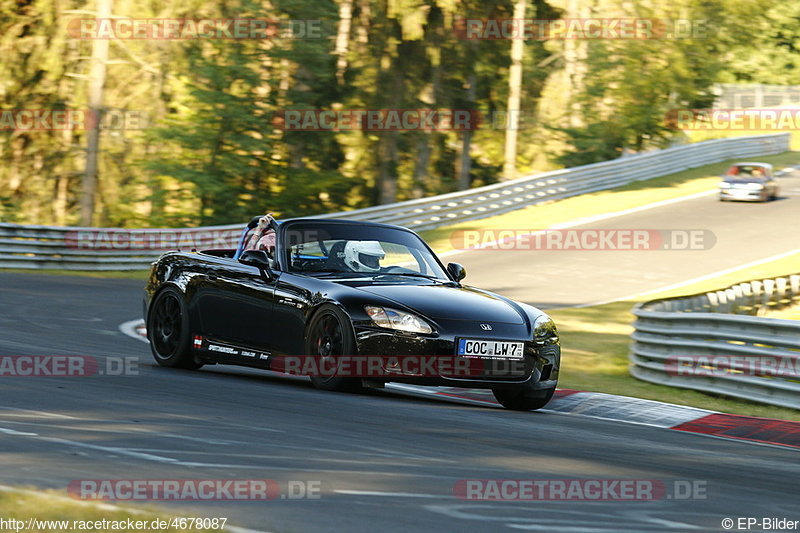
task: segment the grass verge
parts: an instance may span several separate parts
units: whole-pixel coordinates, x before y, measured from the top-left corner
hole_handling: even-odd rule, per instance
[[[638,380],[629,374],[629,354],[634,317],[630,310],[638,300],[630,300],[583,308],[552,309],[548,311],[558,325],[563,343],[563,355],[559,386],[565,388],[608,393],[642,398],[736,414],[800,421],[800,411],[792,409],[766,405],[697,391],[653,384]],[[778,260],[750,267],[715,278],[691,284],[684,287],[650,295],[640,301],[663,297],[692,294],[726,287],[731,284],[752,279],[781,276],[796,272],[800,253]]]
[[[777,310],[772,310],[768,311],[765,315],[766,318],[772,318],[794,320],[800,320],[800,305],[796,305],[785,309]]]
[[[42,275],[76,276],[85,277],[113,279],[125,279],[146,280],[149,274],[149,270],[119,271],[86,271],[53,269],[0,269],[0,273],[18,273]]]
[[[106,504],[74,500],[56,491],[20,490],[0,490],[0,515],[8,526],[11,519],[21,521],[20,527],[6,527],[6,531],[29,531],[43,533],[62,533],[66,531],[91,531],[96,532],[141,531],[188,532],[220,531],[220,529],[201,529],[189,527],[180,527],[181,523],[170,524],[171,520],[179,517],[169,515],[162,510],[143,509],[143,511],[123,509]],[[155,526],[167,525],[172,527],[153,527],[153,520],[166,520],[166,524],[159,523]],[[29,528],[28,521],[32,519],[38,521]],[[136,525],[132,528],[127,527],[129,519]]]

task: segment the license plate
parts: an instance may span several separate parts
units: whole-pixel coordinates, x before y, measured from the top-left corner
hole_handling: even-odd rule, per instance
[[[472,356],[486,358],[496,358],[521,359],[523,356],[524,342],[497,341],[474,339],[459,339],[457,347],[457,355],[464,356]]]

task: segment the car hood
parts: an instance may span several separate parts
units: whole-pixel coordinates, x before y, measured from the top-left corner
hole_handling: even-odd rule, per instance
[[[402,284],[369,285],[365,284],[354,286],[359,290],[380,296],[434,319],[469,320],[481,320],[512,324],[521,324],[525,322],[522,309],[509,300],[490,293],[466,286],[461,286],[424,284],[420,285]]]

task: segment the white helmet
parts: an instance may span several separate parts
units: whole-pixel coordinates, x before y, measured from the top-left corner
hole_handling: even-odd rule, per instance
[[[356,272],[377,272],[380,268],[380,262],[385,256],[385,252],[378,241],[348,241],[344,248],[344,262],[346,266]]]

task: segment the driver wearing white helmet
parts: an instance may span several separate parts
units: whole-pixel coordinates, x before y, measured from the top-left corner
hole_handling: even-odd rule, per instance
[[[385,252],[379,242],[375,241],[348,241],[344,248],[344,264],[355,272],[376,272],[380,270],[380,261],[385,258]]]

